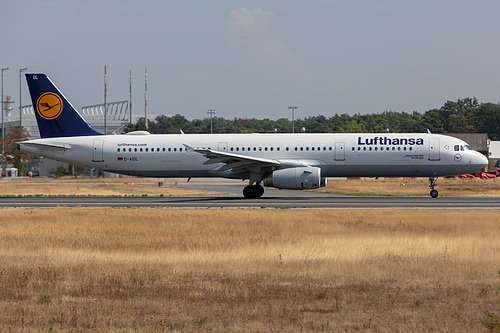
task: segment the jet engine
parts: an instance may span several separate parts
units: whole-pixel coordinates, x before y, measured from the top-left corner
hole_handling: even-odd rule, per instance
[[[273,172],[264,178],[264,186],[274,187],[281,189],[290,189],[294,190],[307,189],[313,189],[325,186],[327,182],[326,177],[321,177],[321,169],[317,167],[296,167],[294,168],[281,169]]]

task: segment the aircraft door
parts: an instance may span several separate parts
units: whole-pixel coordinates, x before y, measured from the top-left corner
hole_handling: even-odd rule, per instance
[[[438,161],[440,160],[440,156],[439,139],[437,138],[431,138],[429,141],[429,160],[432,161]]]
[[[104,140],[99,139],[95,139],[93,143],[92,160],[94,162],[102,162],[104,161],[103,154],[103,150]]]
[[[335,153],[334,159],[337,161],[345,161],[345,142],[335,142]]]
[[[228,143],[226,142],[219,142],[218,145],[217,151],[218,149],[218,151],[227,152],[228,148]]]

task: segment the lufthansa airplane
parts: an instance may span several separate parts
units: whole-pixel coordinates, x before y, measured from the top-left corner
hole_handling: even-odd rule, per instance
[[[41,138],[20,142],[20,149],[28,152],[68,163],[120,174],[150,177],[223,177],[250,181],[243,191],[244,198],[257,198],[263,195],[265,186],[292,190],[312,189],[325,186],[327,177],[429,177],[432,198],[439,196],[434,181],[438,177],[459,175],[483,170],[488,164],[487,158],[470,147],[465,141],[449,136],[425,133],[373,134],[162,134],[154,135],[142,130],[120,135],[104,135],[91,128],[65,97],[45,74],[25,74],[35,111]]]

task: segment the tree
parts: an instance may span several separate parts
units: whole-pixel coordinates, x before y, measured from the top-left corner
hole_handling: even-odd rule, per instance
[[[21,151],[18,147],[18,143],[29,139],[30,135],[24,127],[20,126],[13,127],[9,124],[9,133],[6,134],[2,143],[4,149],[4,153],[0,158],[2,163],[14,164],[15,169],[16,167],[21,175],[25,169],[25,164],[33,159],[33,155],[25,151]]]

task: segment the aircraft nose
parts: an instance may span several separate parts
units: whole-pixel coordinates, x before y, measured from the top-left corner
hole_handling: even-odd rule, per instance
[[[477,153],[476,162],[477,165],[484,169],[488,166],[489,162],[487,157],[480,153]]]

